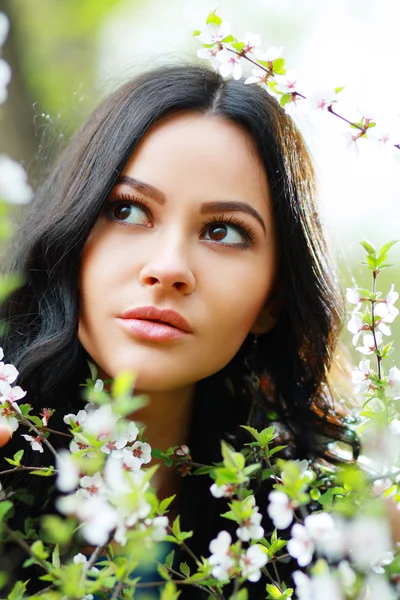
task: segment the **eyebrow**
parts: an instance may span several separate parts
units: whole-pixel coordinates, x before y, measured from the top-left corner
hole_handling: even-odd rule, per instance
[[[265,223],[259,212],[246,202],[226,201],[214,201],[203,203],[200,210],[201,214],[222,213],[226,211],[231,212],[241,212],[249,215],[256,219],[263,229],[264,233],[266,233],[266,228]],[[161,204],[165,203],[166,198],[165,194],[153,186],[149,184],[128,176],[120,175],[117,180],[117,183],[124,184],[135,189],[141,193],[152,198]]]

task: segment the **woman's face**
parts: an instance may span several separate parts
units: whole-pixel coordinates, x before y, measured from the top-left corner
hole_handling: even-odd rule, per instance
[[[104,376],[115,377],[119,372],[129,370],[138,374],[136,389],[148,392],[184,388],[220,370],[232,359],[251,330],[258,332],[268,329],[263,323],[263,309],[274,284],[277,259],[273,216],[267,178],[250,135],[239,126],[222,118],[186,113],[165,119],[153,127],[143,138],[128,161],[89,237],[83,253],[80,275],[79,339]],[[148,307],[177,312],[187,325],[177,322],[171,314],[151,312]],[[144,309],[129,316],[126,312],[137,309]],[[150,322],[157,317],[166,324]]]

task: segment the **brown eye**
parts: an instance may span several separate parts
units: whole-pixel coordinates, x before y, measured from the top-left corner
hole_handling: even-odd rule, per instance
[[[223,224],[217,224],[210,226],[209,231],[210,238],[216,241],[219,241],[223,239],[227,234],[227,226]]]
[[[107,218],[112,221],[123,224],[136,225],[149,227],[151,224],[151,218],[148,212],[148,208],[142,203],[135,201],[112,201],[109,205],[106,212]]]
[[[122,205],[117,205],[113,210],[113,212],[114,216],[118,219],[124,220],[124,219],[128,218],[131,212],[131,207],[126,204],[124,205],[120,204]]]

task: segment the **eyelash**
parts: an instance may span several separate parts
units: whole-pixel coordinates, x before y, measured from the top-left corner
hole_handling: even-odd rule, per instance
[[[231,244],[211,240],[207,240],[217,245],[233,247],[244,250],[250,247],[254,241],[255,235],[252,229],[242,220],[235,216],[226,217],[223,213],[221,216],[214,216],[202,222],[202,234],[210,225],[217,224],[222,224],[233,225],[236,229],[244,238],[243,242]],[[112,197],[107,203],[104,209],[104,213],[107,219],[111,222],[116,222],[123,225],[124,223],[119,221],[112,216],[112,209],[120,203],[124,203],[141,207],[152,222],[152,214],[148,202],[142,198],[122,193]]]

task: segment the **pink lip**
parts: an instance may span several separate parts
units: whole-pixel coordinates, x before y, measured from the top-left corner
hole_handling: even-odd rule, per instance
[[[125,327],[138,338],[150,340],[166,341],[181,338],[193,331],[187,321],[177,312],[169,309],[165,310],[160,310],[155,307],[150,306],[146,306],[126,311],[118,318]]]

